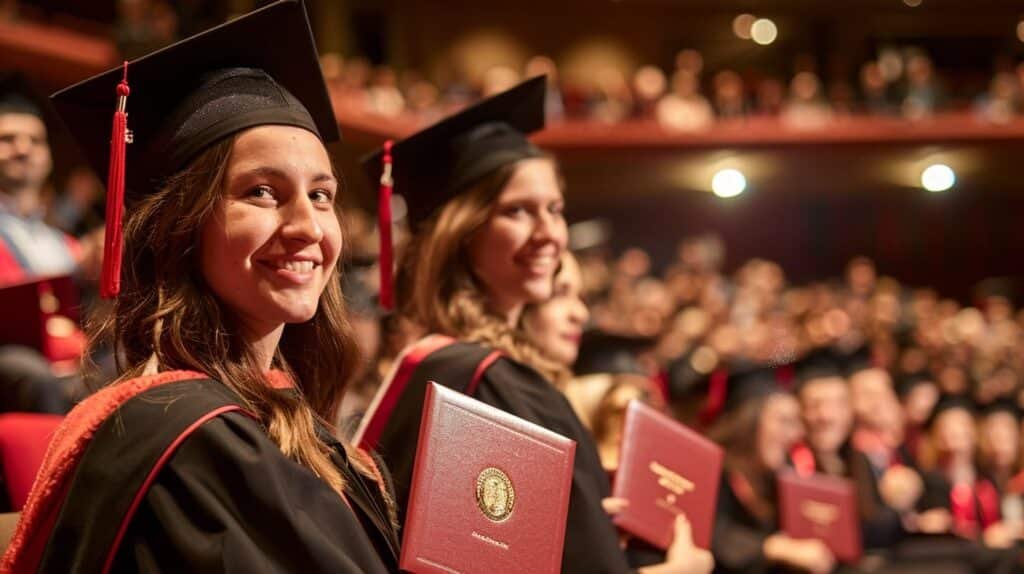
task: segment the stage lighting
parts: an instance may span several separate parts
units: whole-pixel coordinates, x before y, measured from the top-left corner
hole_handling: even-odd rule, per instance
[[[740,38],[746,40],[751,39],[751,32],[752,26],[756,19],[754,15],[748,13],[744,13],[735,17],[732,24],[732,28],[735,35]]]
[[[926,168],[921,175],[921,184],[923,188],[931,192],[937,192],[946,191],[954,186],[956,179],[955,172],[948,166],[944,164],[933,164]]]
[[[733,169],[724,169],[719,171],[713,176],[711,184],[713,193],[717,196],[723,198],[731,198],[740,195],[746,189],[746,181],[745,177],[739,170]]]
[[[766,18],[762,18],[755,21],[751,26],[751,36],[754,42],[761,45],[768,45],[774,42],[778,35],[778,30],[775,24],[772,20]]]

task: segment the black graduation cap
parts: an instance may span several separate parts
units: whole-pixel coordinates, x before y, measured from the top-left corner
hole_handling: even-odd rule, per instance
[[[638,355],[652,348],[656,341],[651,337],[632,336],[608,333],[596,330],[592,330],[584,333],[581,339],[580,348],[573,370],[574,374],[578,376],[593,374],[630,374],[647,375],[637,361]]]
[[[395,192],[402,195],[406,201],[410,226],[413,230],[450,199],[467,189],[484,176],[505,165],[524,159],[543,156],[541,150],[528,141],[526,136],[543,128],[545,123],[544,105],[546,90],[546,76],[537,76],[499,94],[482,101],[394,144],[390,151],[393,164],[391,175]],[[380,149],[361,160],[365,171],[372,183],[378,183],[383,172],[385,151]]]
[[[871,348],[867,345],[863,345],[851,352],[846,354],[837,354],[836,356],[846,376],[850,377],[861,371],[868,370],[876,367],[872,358]]]
[[[319,66],[316,48],[303,4],[297,0],[282,0],[128,63],[126,79],[131,91],[127,99],[127,123],[133,137],[126,150],[125,189],[130,193],[149,193],[155,182],[179,170],[211,144],[252,126],[274,124],[291,125],[311,130],[327,142],[341,139]],[[120,66],[53,94],[54,105],[100,178],[108,174],[111,118],[118,106],[117,89],[125,71]]]
[[[243,130],[262,125],[289,125],[310,130],[326,142],[338,140],[340,135],[320,69],[315,45],[304,6],[299,0],[281,0],[263,8],[71,86],[51,96],[55,107],[98,175],[107,175],[107,225],[101,293],[104,297],[115,297],[119,289],[121,237],[121,204],[124,197],[133,198],[154,190],[161,180],[177,172],[209,146]]]
[[[811,352],[802,359],[795,365],[796,387],[797,392],[808,382],[815,379],[844,377],[844,370],[840,359],[835,352],[828,348],[823,348]]]
[[[45,120],[44,110],[46,105],[40,98],[38,93],[29,83],[22,73],[12,72],[0,76],[0,114],[25,114],[32,115]]]
[[[926,422],[926,427],[931,428],[937,420],[940,414],[955,409],[962,409],[968,411],[973,417],[977,412],[976,406],[974,402],[965,396],[961,395],[943,395],[936,404]]]
[[[785,392],[779,384],[775,369],[767,366],[753,366],[735,372],[729,375],[727,382],[727,392],[724,407],[724,412],[731,412],[751,400],[778,392]]]

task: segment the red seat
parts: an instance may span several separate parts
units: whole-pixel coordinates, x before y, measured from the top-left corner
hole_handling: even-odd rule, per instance
[[[20,511],[25,503],[54,432],[63,419],[60,415],[29,413],[7,413],[0,415],[0,464],[12,511]]]

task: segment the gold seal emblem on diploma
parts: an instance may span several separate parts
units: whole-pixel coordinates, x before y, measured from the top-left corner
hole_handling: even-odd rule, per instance
[[[515,493],[512,483],[506,474],[498,468],[487,467],[478,476],[476,484],[476,498],[479,509],[488,519],[494,522],[504,522],[511,514],[515,500]]]

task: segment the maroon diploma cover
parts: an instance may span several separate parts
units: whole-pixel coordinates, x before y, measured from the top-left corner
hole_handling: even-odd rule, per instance
[[[818,474],[802,478],[793,472],[783,472],[778,475],[778,487],[781,529],[793,538],[814,538],[822,540],[839,560],[845,562],[857,562],[862,553],[861,535],[854,483],[846,479]]]
[[[630,505],[617,514],[614,521],[621,528],[663,549],[667,549],[672,541],[675,515],[683,513],[691,523],[694,543],[701,548],[710,548],[723,456],[721,448],[696,432],[650,407],[634,400],[628,406],[625,419],[619,467],[616,473],[613,496],[628,499]]]
[[[548,430],[435,383],[428,384],[410,493],[400,561],[401,570],[417,573],[483,572],[489,574],[521,572],[554,573],[560,571],[576,443]]]

